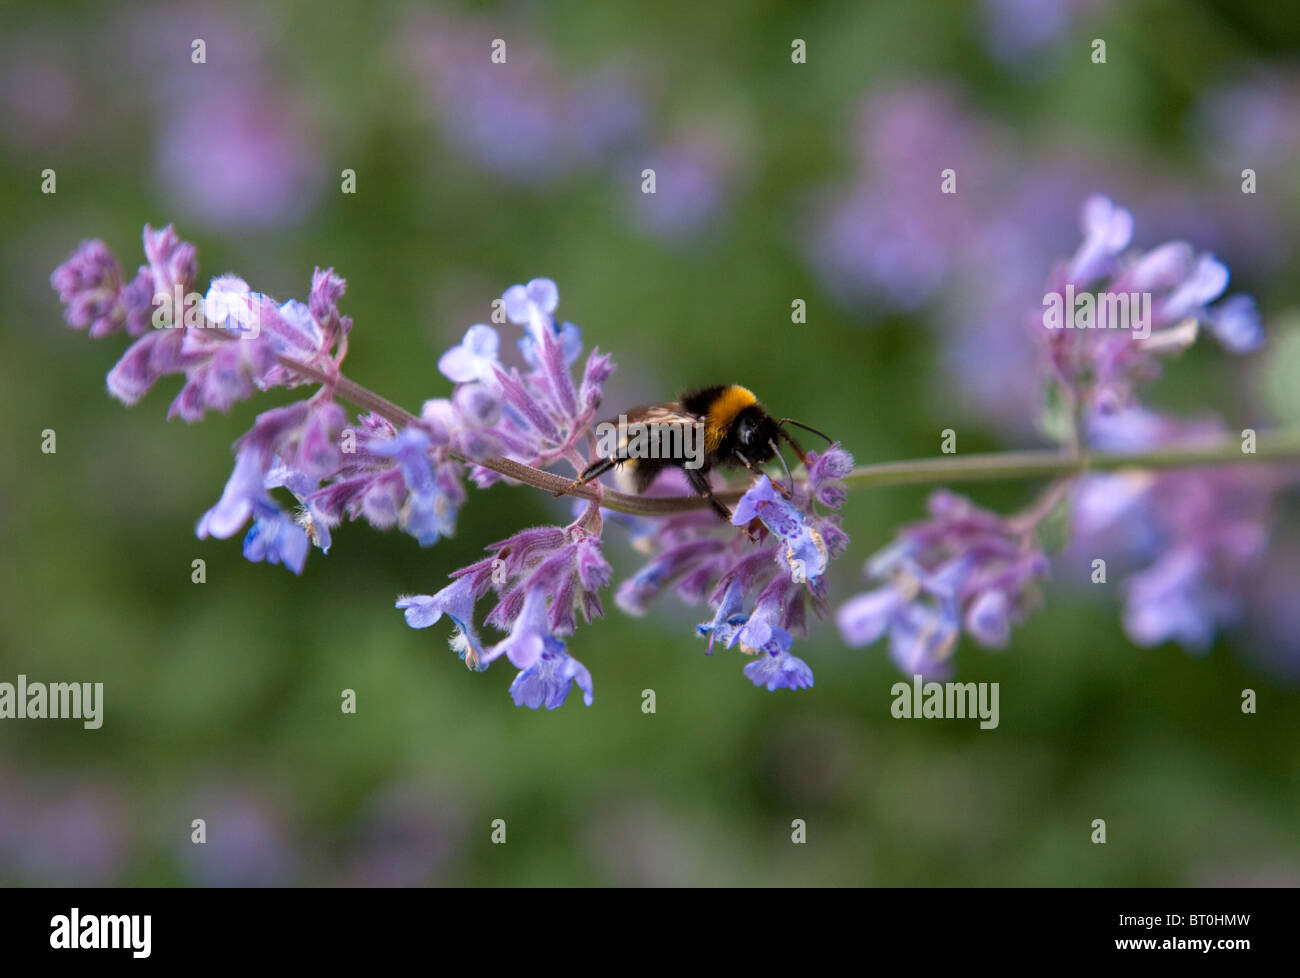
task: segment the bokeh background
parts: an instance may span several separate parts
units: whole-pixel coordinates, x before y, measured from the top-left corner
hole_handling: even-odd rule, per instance
[[[560,284],[562,314],[619,361],[608,406],[662,398],[693,382],[743,381],[775,409],[832,430],[862,462],[937,454],[940,429],[956,427],[962,451],[1034,446],[1037,383],[1019,324],[1052,261],[1075,247],[1079,201],[1098,190],[1133,209],[1142,246],[1177,237],[1215,251],[1260,301],[1270,336],[1264,352],[1239,360],[1206,343],[1168,370],[1150,400],[1179,410],[1216,409],[1240,426],[1300,421],[1300,296],[1294,278],[1300,231],[1300,12],[1283,3],[1041,0],[712,5],[695,3],[321,4],[16,4],[0,10],[0,319],[4,332],[0,372],[0,677],[105,682],[106,720],[98,732],[71,721],[0,722],[0,881],[13,884],[569,884],[1176,885],[1300,883],[1300,555],[1294,506],[1274,528],[1274,551],[1244,624],[1199,659],[1172,645],[1140,651],[1123,637],[1114,600],[1057,573],[1044,606],[999,654],[962,646],[956,678],[1001,683],[1001,725],[891,719],[889,687],[899,678],[881,648],[848,650],[828,622],[799,645],[818,682],[800,693],[756,691],[734,653],[706,657],[692,627],[700,613],[668,603],[643,620],[611,612],[570,644],[595,675],[596,703],[533,713],[510,704],[508,666],[471,675],[445,650],[443,626],[413,632],[391,606],[397,593],[430,592],[493,540],[561,513],[543,493],[498,487],[470,499],[455,538],[423,551],[410,537],[346,525],[301,576],[242,560],[238,541],[196,541],[194,522],[218,497],[231,466],[230,444],[282,391],[192,427],[165,420],[167,389],[128,411],[105,395],[103,378],[123,347],[66,331],[47,276],[83,237],[103,237],[128,269],[138,263],[141,225],[170,223],[200,247],[202,279],[231,270],[278,298],[305,297],[313,266],[335,266],[350,282],[343,307],[356,321],[347,373],[407,407],[448,391],[435,361],[509,284],[545,275]],[[925,489],[856,490],[845,510],[853,550],[835,567],[834,595],[856,592],[862,561],[923,510]],[[971,495],[994,507],[1023,505],[1035,487],[985,485]],[[607,550],[621,577],[638,563],[615,529]],[[942,165],[959,170],[956,201],[934,194]],[[358,690],[358,715],[340,714],[340,689]],[[1245,165],[1259,171],[1259,194],[1239,192]],[[1108,845],[1089,844],[1092,819],[1107,819]],[[640,194],[642,168],[657,169],[657,195]],[[1258,690],[1259,714],[1241,714],[1242,689]],[[189,844],[195,817],[207,819],[208,845]],[[489,64],[492,39],[507,41],[507,65]],[[807,820],[808,844],[790,844],[793,818]],[[39,453],[44,428],[57,430],[57,455]],[[489,843],[495,818],[507,819],[508,844]],[[357,194],[339,193],[342,169],[356,170]],[[790,323],[792,299],[808,302],[807,324]],[[42,169],[57,171],[57,194],[40,193]],[[1088,59],[1094,37],[1107,41],[1106,65]],[[807,41],[807,64],[791,64],[792,39]],[[194,558],[207,560],[207,584],[190,583]],[[192,39],[206,41],[206,65],[190,63]],[[640,712],[645,688],[657,691],[657,714]]]

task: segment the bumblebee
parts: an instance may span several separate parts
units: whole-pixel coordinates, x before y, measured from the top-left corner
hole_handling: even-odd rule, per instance
[[[777,445],[780,440],[788,442],[802,461],[806,453],[784,429],[790,423],[830,440],[822,432],[789,418],[774,420],[748,388],[733,384],[707,386],[686,392],[676,401],[639,406],[596,427],[602,433],[596,459],[586,466],[569,486],[554,495],[561,496],[598,478],[612,468],[629,479],[636,493],[643,493],[666,467],[681,467],[693,489],[708,502],[721,519],[730,522],[731,511],[714,496],[707,474],[715,467],[744,467],[757,476],[760,466],[777,457],[789,478],[789,468]],[[788,499],[794,483],[790,476],[791,488],[779,487]]]

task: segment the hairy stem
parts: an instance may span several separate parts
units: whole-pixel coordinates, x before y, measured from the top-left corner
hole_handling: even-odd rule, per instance
[[[848,488],[864,488],[1058,477],[1127,468],[1157,468],[1292,461],[1300,463],[1300,430],[1261,433],[1254,453],[1244,454],[1240,439],[1162,448],[1147,452],[1127,453],[1042,450],[946,456],[859,466],[844,478]],[[656,516],[698,510],[710,504],[698,496],[648,497],[626,494],[595,485],[575,487],[569,495],[589,500],[598,499],[605,509],[636,515]],[[331,377],[319,370],[282,357],[281,364],[331,389],[338,396],[380,416],[400,428],[416,420],[416,416],[344,376]],[[483,466],[521,483],[552,492],[567,489],[573,480],[506,458],[468,459],[452,453],[460,461]],[[745,490],[727,489],[715,493],[722,502],[734,504]]]

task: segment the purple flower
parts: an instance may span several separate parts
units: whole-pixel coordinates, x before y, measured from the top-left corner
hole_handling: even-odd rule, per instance
[[[102,338],[121,328],[125,320],[120,294],[122,289],[121,272],[116,260],[101,239],[82,241],[74,253],[51,274],[50,283],[66,307],[64,315],[69,326],[78,329],[88,328],[91,338]]]
[[[1135,223],[1131,212],[1115,205],[1107,197],[1095,195],[1085,200],[1081,209],[1080,221],[1084,239],[1066,267],[1067,280],[1077,287],[1086,287],[1097,279],[1113,274],[1118,256],[1131,242]]]
[[[500,421],[502,410],[502,399],[499,391],[493,386],[480,383],[463,383],[456,389],[452,402],[459,419],[469,426],[476,428],[490,428]]]
[[[608,585],[612,570],[602,555],[600,537],[591,532],[581,521],[566,527],[542,527],[524,531],[494,546],[498,554],[488,562],[497,561],[500,600],[487,620],[503,629],[513,625],[527,606],[534,615],[541,615],[545,606],[547,633],[566,635],[574,631],[578,611],[588,621],[604,614],[598,592]],[[547,600],[543,605],[527,599],[539,591]],[[481,562],[458,573],[465,573],[481,567]]]
[[[88,328],[92,338],[102,338],[124,326],[129,336],[139,338],[108,376],[109,392],[128,405],[137,402],[159,377],[195,365],[194,358],[183,354],[184,329],[156,331],[149,329],[156,312],[155,297],[164,297],[170,304],[177,292],[183,296],[191,290],[197,267],[195,247],[179,240],[170,226],[158,232],[146,225],[143,233],[144,249],[148,260],[131,283],[123,287],[118,264],[100,240],[85,241],[51,276],[51,284],[67,307],[64,317],[73,328]],[[183,323],[185,310],[172,310],[177,325]]]
[[[463,493],[453,466],[439,466],[437,476],[428,454],[434,446],[428,434],[419,428],[412,426],[404,429],[390,442],[371,442],[369,450],[372,455],[395,460],[406,490],[406,496],[399,513],[399,520],[404,530],[416,538],[422,546],[433,546],[441,537],[454,535],[456,513],[463,499]]]
[[[202,813],[207,826],[208,840],[204,845],[194,845],[186,835],[176,845],[176,854],[189,880],[199,885],[214,887],[240,887],[290,885],[297,876],[300,859],[293,840],[302,836],[287,824],[289,819],[272,798],[251,787],[238,784],[219,783],[195,792],[185,800],[183,811]]]
[[[592,413],[599,405],[602,397],[603,385],[616,369],[610,356],[600,354],[598,348],[593,348],[584,370],[580,393],[581,406],[585,413]]]
[[[843,499],[838,482],[852,467],[852,458],[835,445],[825,455],[807,454],[808,478],[790,501],[780,495],[766,475],[756,480],[734,509],[732,523],[741,527],[756,519],[769,529],[757,545],[709,512],[690,512],[658,520],[656,530],[644,538],[655,551],[650,561],[618,589],[617,602],[627,613],[643,615],[654,598],[669,589],[688,604],[708,603],[714,609],[711,619],[697,624],[696,633],[708,640],[706,652],[712,654],[716,645],[780,660],[781,671],[770,665],[754,666],[745,672],[760,686],[798,688],[811,684],[811,670],[789,654],[796,632],[805,632],[808,604],[818,616],[826,614],[827,593],[824,572],[828,563],[848,546],[836,513],[816,513],[813,499],[834,510]],[[752,610],[746,610],[747,596],[753,595]]]
[[[763,687],[770,691],[782,688],[796,690],[814,686],[812,671],[803,660],[786,652],[781,652],[776,654],[762,654],[744,668],[744,673],[756,686]]]
[[[276,302],[233,274],[216,278],[200,302],[189,297],[197,272],[196,252],[170,229],[145,229],[146,264],[130,288],[121,288],[116,264],[102,243],[86,242],[51,278],[68,309],[69,323],[99,336],[138,322],[146,308],[156,308],[164,327],[142,333],[109,375],[110,390],[126,402],[138,400],[159,377],[176,372],[185,378],[171,412],[195,422],[210,408],[225,409],[259,389],[319,382],[315,395],[262,413],[235,446],[235,466],[219,500],[198,520],[197,536],[229,538],[249,524],[243,547],[247,559],[281,564],[301,574],[310,544],[329,550],[333,527],[345,516],[382,527],[399,524],[425,547],[452,533],[464,490],[465,458],[486,460],[500,453],[538,465],[558,460],[579,461],[577,442],[586,436],[613,363],[593,350],[579,389],[569,369],[582,350],[578,327],[554,325],[559,293],[552,281],[539,278],[506,291],[505,306],[530,343],[527,369],[503,371],[497,359],[497,331],[478,325],[440,364],[457,384],[450,397],[427,400],[419,417],[401,428],[371,412],[350,428],[333,396],[352,323],[337,310],[346,282],[331,270],[315,270],[308,302]],[[456,626],[451,645],[471,667],[482,668],[503,654],[522,670],[511,689],[519,703],[559,705],[575,679],[591,703],[591,681],[585,667],[567,655],[561,636],[574,633],[579,615],[586,621],[604,614],[599,594],[612,572],[601,551],[601,508],[591,503],[573,524],[522,531],[494,546],[495,555],[454,573],[455,582],[436,594],[400,598],[410,626],[427,627],[446,614]],[[473,629],[474,603],[495,588],[499,599],[485,620],[507,636],[486,649]],[[300,506],[295,519],[270,496],[274,489],[288,489]]]
[[[346,348],[346,338],[352,327],[351,318],[341,314],[337,306],[346,290],[346,280],[335,273],[333,268],[322,270],[318,267],[313,272],[312,283],[308,301],[309,314],[321,329],[326,341],[326,346],[341,344],[337,360],[342,361]]]
[[[1012,624],[1011,615],[1011,603],[1005,591],[991,589],[981,592],[971,603],[965,618],[965,629],[982,645],[989,648],[1002,648],[1008,643]]]
[[[997,135],[992,126],[972,114],[958,94],[941,87],[915,86],[873,94],[863,101],[856,129],[857,174],[849,185],[827,189],[811,202],[814,219],[806,249],[811,264],[834,296],[845,304],[912,310],[937,297],[952,280],[959,258],[972,248],[981,223],[972,194],[939,194],[937,184],[942,170],[950,168],[967,180],[978,180],[1000,162],[989,157]]]
[[[891,659],[906,674],[932,675],[945,671],[962,628],[984,648],[1001,648],[1008,642],[1011,625],[1024,616],[1034,599],[1033,584],[1047,572],[1047,560],[1035,540],[1035,529],[1045,513],[1007,518],[978,507],[955,493],[940,490],[930,497],[931,520],[903,529],[895,542],[868,561],[868,574],[882,585],[845,602],[836,615],[844,641],[851,646],[868,645],[889,634]]]
[[[22,772],[0,762],[0,773],[8,789],[0,803],[0,875],[13,884],[22,880],[36,886],[87,886],[98,887],[118,885],[134,853],[133,824],[123,797],[115,787],[86,780],[86,772],[49,770],[43,778],[22,777]]]
[[[503,25],[465,17],[423,14],[402,30],[399,55],[417,77],[418,92],[439,129],[442,142],[454,153],[515,183],[535,185],[606,162],[640,130],[644,113],[640,99],[621,70],[603,67],[581,77],[570,77],[562,70],[563,62],[542,45]],[[507,41],[504,60],[490,58],[496,37]]]
[[[777,656],[788,653],[793,641],[792,635],[779,624],[783,617],[783,607],[779,601],[760,599],[755,610],[737,632],[736,637],[743,650],[749,652]]]
[[[719,640],[725,648],[731,648],[739,639],[740,630],[749,621],[749,615],[742,612],[742,605],[744,590],[739,579],[733,579],[726,591],[722,600],[718,605],[712,622],[697,624],[697,633],[708,636],[707,654],[712,654],[714,642]]]
[[[817,578],[825,571],[829,558],[827,546],[817,529],[809,523],[804,514],[777,492],[767,476],[762,476],[738,503],[732,515],[732,524],[744,527],[757,518],[786,545],[779,556],[793,574],[801,575],[805,581]]]
[[[159,231],[144,227],[144,248],[147,261],[131,284],[113,291],[112,259],[98,242],[85,243],[50,279],[67,306],[70,325],[90,324],[92,337],[105,336],[121,326],[136,339],[107,377],[109,391],[125,404],[136,404],[163,375],[184,374],[185,382],[168,413],[194,423],[210,409],[225,411],[257,390],[303,383],[301,375],[277,362],[284,356],[326,375],[336,374],[344,351],[345,325],[330,304],[317,299],[318,308],[329,316],[328,331],[316,322],[308,306],[291,300],[279,305],[234,275],[215,278],[201,304],[190,301],[198,271],[196,248],[178,237],[171,226]],[[326,287],[334,296],[341,295],[342,279],[335,279]],[[338,342],[338,357],[331,356],[329,347]]]
[[[893,583],[852,598],[837,611],[837,623],[846,644],[857,647],[872,644],[885,634],[889,634],[889,654],[896,667],[906,675],[942,676],[948,673],[950,660],[959,635],[961,620],[957,603],[947,589],[939,586],[932,580],[925,582],[919,568],[915,568],[912,576],[898,576]]]
[[[367,800],[356,821],[349,827],[343,865],[331,884],[353,887],[413,887],[438,882],[467,839],[467,822],[463,800],[455,794],[434,787],[420,780],[411,779],[384,784]]]
[[[453,622],[454,630],[449,642],[451,648],[470,668],[480,670],[487,668],[483,646],[473,626],[473,609],[475,597],[472,579],[463,576],[434,595],[401,596],[395,605],[399,609],[404,609],[406,622],[410,627],[418,629],[426,628],[438,622],[444,614]]]
[[[158,153],[159,174],[166,196],[189,218],[226,231],[245,232],[296,223],[306,214],[325,183],[313,135],[302,122],[308,117],[304,107],[267,84],[246,79],[234,82],[219,82],[182,106],[168,110],[162,122]]]
[[[211,352],[193,353],[187,350],[187,337],[182,337],[179,354],[181,361],[193,355],[196,361],[187,370],[185,383],[168,410],[168,419],[178,416],[191,423],[201,421],[207,410],[228,411],[236,402],[252,397],[258,378],[264,375],[272,360],[272,354],[267,345],[254,342],[227,341],[211,348]]]
[[[499,348],[499,337],[495,329],[483,324],[475,324],[467,331],[462,343],[444,353],[438,363],[438,370],[449,379],[459,384],[480,381],[490,385],[495,384],[497,370],[500,366],[497,356]]]
[[[947,676],[950,671],[950,659],[958,640],[960,625],[954,602],[949,599],[940,599],[934,604],[907,603],[900,606],[899,611],[891,624],[889,653],[891,660],[903,675],[920,675],[927,678]]]
[[[814,451],[808,453],[808,481],[811,495],[818,503],[831,509],[837,509],[841,507],[846,496],[841,480],[851,472],[854,463],[852,456],[841,448],[837,442],[821,454]]]
[[[1131,640],[1140,646],[1151,647],[1172,640],[1190,651],[1201,653],[1208,651],[1218,626],[1232,621],[1235,617],[1236,605],[1228,595],[1216,593],[1207,580],[1201,556],[1195,549],[1168,551],[1148,567],[1127,580],[1124,587],[1125,597],[1124,627]]]
[[[657,237],[669,239],[689,239],[699,235],[716,225],[724,209],[743,156],[719,133],[724,127],[718,127],[686,133],[650,150],[642,165],[654,171],[656,177],[655,194],[643,193],[639,178],[631,184],[632,213],[637,224],[646,232]]]
[[[1122,583],[1124,628],[1132,642],[1146,647],[1173,640],[1194,653],[1208,650],[1216,634],[1239,619],[1269,542],[1272,511],[1278,494],[1295,476],[1277,467],[1253,465],[1194,468],[1156,472],[1135,470],[1086,477],[1073,501],[1074,556],[1083,559],[1105,553],[1115,565],[1135,568]],[[1181,420],[1135,408],[1095,421],[1090,428],[1091,443],[1110,451],[1146,451],[1162,446],[1188,447],[1223,439],[1229,432],[1215,419]]]
[[[1263,327],[1255,300],[1247,295],[1234,295],[1221,302],[1209,317],[1208,326],[1220,343],[1232,353],[1246,353],[1256,351],[1263,343]]]
[[[539,346],[547,343],[550,338],[558,339],[559,354],[563,364],[551,366],[551,371],[557,373],[573,364],[581,353],[582,345],[581,331],[575,324],[565,322],[561,327],[555,322],[553,314],[558,305],[558,290],[551,279],[534,279],[525,285],[513,285],[502,294],[504,310],[509,320],[525,328],[525,334],[517,343],[527,364],[535,368],[539,366]],[[574,413],[574,409],[570,406],[569,413]]]
[[[141,274],[147,273],[152,280],[155,295],[173,294],[178,286],[182,294],[189,293],[196,282],[198,273],[197,249],[194,245],[179,238],[171,224],[157,232],[146,224],[143,233],[143,243],[148,266],[141,266]]]
[[[559,295],[554,280],[538,278],[529,281],[526,285],[513,285],[502,294],[504,311],[511,322],[526,326],[533,335],[539,336],[544,329],[553,328],[553,315],[558,305]]]
[[[509,636],[487,650],[484,657],[485,662],[489,663],[504,653],[517,668],[526,669],[536,663],[544,649],[563,650],[563,643],[553,637],[548,626],[546,613],[547,597],[546,591],[539,585],[531,588],[526,593],[522,607],[516,615]]]
[[[195,530],[199,538],[234,536],[252,515],[256,521],[245,538],[244,555],[249,560],[283,564],[297,574],[302,570],[310,541],[327,551],[330,543],[328,518],[309,497],[323,475],[332,470],[339,456],[332,442],[332,435],[342,423],[342,410],[332,402],[313,400],[274,409],[259,415],[253,428],[237,444],[236,465],[219,501],[200,520]],[[303,505],[302,524],[290,518],[272,500],[267,490],[285,486],[291,490]]]
[[[1278,61],[1275,67],[1256,68],[1230,84],[1208,86],[1200,97],[1195,114],[1196,129],[1203,153],[1218,171],[1237,180],[1244,164],[1257,169],[1261,187],[1292,173],[1300,150],[1300,79],[1291,63]]]
[[[521,671],[510,688],[517,704],[536,708],[544,702],[551,710],[563,702],[575,678],[584,691],[587,704],[592,703],[590,675],[580,663],[568,656],[561,636],[574,632],[577,611],[588,621],[602,613],[598,592],[608,585],[611,569],[601,554],[600,538],[586,526],[594,511],[589,507],[583,518],[567,527],[538,527],[525,530],[488,548],[494,555],[455,572],[456,581],[436,595],[404,597],[398,602],[412,628],[429,627],[445,613],[452,617],[459,631],[452,644],[472,667],[483,669],[503,655]],[[485,649],[472,629],[473,603],[495,588],[499,599],[485,622],[508,634],[502,640]]]
[[[235,468],[218,503],[204,514],[195,530],[200,540],[212,536],[226,539],[239,531],[251,515],[255,522],[245,538],[243,552],[246,559],[256,562],[280,563],[298,575],[302,572],[309,546],[308,534],[274,503],[267,492],[265,475],[256,445],[248,444],[243,447],[237,457]]]
[[[1222,295],[1229,281],[1228,269],[1210,254],[1196,255],[1188,244],[1172,242],[1146,252],[1123,253],[1133,234],[1132,215],[1098,194],[1085,200],[1080,216],[1085,238],[1072,258],[1058,264],[1049,277],[1043,316],[1035,326],[1055,381],[1086,414],[1112,412],[1133,405],[1135,386],[1159,374],[1159,357],[1178,352],[1194,342],[1201,322],[1232,352],[1247,352],[1262,343],[1262,332],[1253,300],[1243,296],[1232,296],[1216,306],[1210,305]],[[1067,300],[1073,295],[1076,308],[1084,291],[1095,300],[1095,320],[1076,326],[1076,311]],[[1111,322],[1109,296],[1123,296],[1140,307],[1128,311],[1129,322]],[[1047,309],[1059,309],[1061,322],[1049,320]]]
[[[1074,24],[1087,9],[1101,6],[1100,0],[983,0],[982,5],[985,22],[984,39],[991,53],[1008,67],[1023,68],[1029,59],[1059,45]]]
[[[581,353],[581,331],[570,322],[558,329],[552,314],[558,305],[558,290],[550,279],[533,279],[526,285],[514,285],[501,296],[508,318],[525,329],[520,342],[525,362],[525,372],[513,367],[506,369],[496,359],[498,339],[472,330],[450,357],[449,370],[463,379],[451,399],[461,413],[461,422],[475,430],[457,443],[462,453],[472,458],[494,453],[540,468],[562,459],[570,459],[576,443],[585,436],[600,404],[603,385],[614,369],[609,359],[595,351],[589,356],[580,389],[576,387],[570,369]],[[474,467],[471,478],[481,489],[496,483],[502,476],[486,467]],[[475,378],[490,368],[492,380],[484,383]],[[478,389],[466,390],[465,384],[493,389],[490,395]],[[488,403],[488,395],[498,403]]]
[[[536,709],[543,705],[550,711],[562,706],[575,680],[582,691],[585,705],[591,706],[594,700],[590,673],[579,661],[567,655],[563,650],[563,643],[555,643],[558,647],[548,646],[531,666],[520,671],[511,685],[509,691],[516,705]]]
[[[574,607],[582,607],[588,617],[600,613],[596,592],[607,585],[610,569],[599,552],[599,540],[576,525],[568,528],[548,527],[531,528],[495,546],[496,556],[458,571],[458,580],[434,596],[402,597],[397,606],[406,608],[407,622],[413,628],[426,628],[444,614],[451,615],[460,632],[460,649],[467,642],[472,651],[464,661],[482,669],[503,655],[521,670],[509,688],[516,705],[552,709],[562,704],[576,678],[587,706],[591,706],[591,676],[583,665],[568,655],[559,634],[572,632]],[[472,630],[473,602],[491,587],[497,588],[501,599],[486,621],[509,633],[505,638],[484,650]]]
[[[207,511],[201,519],[196,529],[199,539],[210,537],[229,538],[242,528],[253,511],[255,502],[265,494],[264,483],[264,473],[257,450],[247,447],[237,455],[235,467],[217,504]]]
[[[256,500],[253,505],[254,523],[245,538],[243,552],[245,558],[251,561],[281,564],[297,574],[302,572],[310,545],[306,531],[296,523],[276,505],[264,500]]]
[[[862,646],[873,644],[887,632],[896,615],[908,600],[909,591],[898,584],[891,584],[858,595],[845,602],[836,612],[836,620],[846,643],[852,646]]]

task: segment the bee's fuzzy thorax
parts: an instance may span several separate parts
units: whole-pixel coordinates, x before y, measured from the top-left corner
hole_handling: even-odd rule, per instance
[[[757,404],[757,397],[748,389],[739,385],[728,385],[720,390],[709,403],[705,412],[706,441],[712,448],[721,442],[740,413],[744,410]]]

